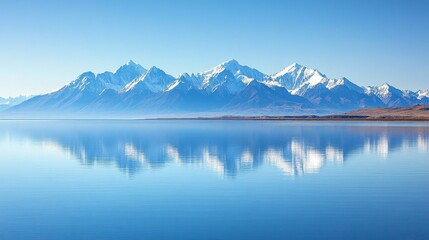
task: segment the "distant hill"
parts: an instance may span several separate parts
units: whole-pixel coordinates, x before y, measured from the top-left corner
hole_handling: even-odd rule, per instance
[[[341,115],[335,115],[337,116],[360,117],[368,119],[416,119],[414,120],[421,119],[425,119],[429,120],[429,104],[424,105],[418,105],[406,107],[386,108],[369,108],[352,111]]]

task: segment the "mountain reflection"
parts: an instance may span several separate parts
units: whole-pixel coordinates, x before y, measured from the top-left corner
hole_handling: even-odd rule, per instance
[[[287,175],[299,175],[307,173],[317,173],[327,163],[341,164],[354,154],[369,153],[376,153],[383,158],[387,158],[390,152],[402,148],[414,147],[421,151],[429,152],[429,128],[425,126],[368,126],[368,124],[344,124],[340,126],[336,123],[284,122],[253,121],[99,121],[40,121],[4,122],[0,124],[0,135],[8,135],[11,139],[20,140],[28,139],[35,142],[56,144],[86,165],[101,164],[114,164],[121,170],[134,174],[142,169],[161,167],[169,163],[192,164],[201,164],[223,174],[233,176],[240,172],[267,164],[273,165]]]

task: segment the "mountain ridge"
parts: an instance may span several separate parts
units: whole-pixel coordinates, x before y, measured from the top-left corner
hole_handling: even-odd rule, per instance
[[[265,74],[254,68],[240,64],[236,59],[231,59],[200,73],[184,73],[174,77],[154,66],[147,70],[131,60],[120,67],[114,72],[107,72],[96,74],[92,72],[84,72],[75,79],[58,90],[45,94],[38,95],[9,108],[3,111],[1,115],[28,117],[54,115],[58,113],[80,117],[101,115],[106,116],[141,116],[171,114],[205,115],[216,114],[228,114],[247,115],[264,114],[268,115],[333,114],[366,108],[383,107],[403,107],[412,105],[429,103],[429,90],[420,90],[415,92],[407,90],[401,90],[386,83],[380,86],[373,86],[361,87],[344,77],[339,79],[329,78],[318,70],[295,63],[284,68],[277,73],[270,75]]]

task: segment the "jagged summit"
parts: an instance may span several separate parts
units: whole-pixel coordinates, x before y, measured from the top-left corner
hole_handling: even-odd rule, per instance
[[[127,69],[135,69],[140,71],[141,72],[145,71],[145,69],[140,65],[136,63],[132,60],[129,60],[128,62],[117,69],[115,73],[119,73],[117,72],[123,71]]]
[[[151,66],[153,67],[150,67],[147,74],[155,74],[160,73],[165,74],[165,72],[161,69],[155,66]]]
[[[318,84],[324,82],[328,80],[326,76],[317,70],[316,69],[308,68],[299,64],[295,63],[288,66],[279,72],[271,76],[269,81],[273,85],[279,85],[285,87],[288,91],[301,95],[305,92],[305,90]]]
[[[292,64],[287,66],[279,72],[275,74],[274,73],[274,77],[276,75],[281,75],[294,70],[295,69],[300,69],[304,67],[304,66],[301,65],[297,63],[292,63]]]
[[[297,63],[293,63],[293,64],[287,66],[277,73],[273,74],[273,76],[271,77],[275,78],[292,72],[307,71],[312,72],[316,72],[322,75],[318,70],[306,67]]]
[[[419,90],[416,92],[418,96],[418,99],[422,99],[425,98],[429,99],[429,90]]]
[[[384,83],[376,88],[380,89],[378,90],[387,90],[391,88],[395,88],[393,87],[389,84],[388,83]]]
[[[124,91],[125,92],[133,91],[137,90],[141,91],[142,90],[148,90],[154,92],[158,92],[165,91],[170,84],[174,81],[174,77],[167,74],[161,69],[154,66],[152,66],[146,73],[139,77],[135,79],[127,85],[125,86]]]

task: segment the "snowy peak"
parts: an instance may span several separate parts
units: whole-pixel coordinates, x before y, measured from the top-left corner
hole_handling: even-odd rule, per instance
[[[404,91],[401,90],[388,84],[389,83],[385,83],[380,86],[379,85],[379,90],[383,91],[384,92],[389,92],[395,94],[401,95],[404,94]]]
[[[167,74],[162,70],[154,66],[153,66],[143,75],[135,79],[127,85],[125,86],[124,91],[126,92],[138,90],[148,90],[155,93],[160,92],[167,90],[168,86],[172,84],[176,80],[172,76]]]
[[[209,92],[213,92],[217,90],[223,85],[228,84],[233,82],[237,82],[240,80],[237,80],[231,72],[225,68],[221,67],[216,67],[216,69],[208,74],[204,75],[204,79],[203,82],[202,87]]]
[[[377,87],[367,87],[366,89],[366,93],[372,93],[380,98],[385,98],[389,97],[393,95],[403,95],[403,91],[400,90],[392,86],[387,83],[385,83]]]
[[[386,93],[389,92],[390,89],[396,89],[394,88],[390,85],[387,83],[385,83],[381,85],[378,87],[378,91],[379,90]]]
[[[189,90],[197,88],[197,83],[194,82],[199,80],[192,74],[192,75],[185,73],[180,75],[179,76],[173,83],[169,85],[166,91],[168,92],[173,90],[184,91],[189,91]]]
[[[218,65],[196,76],[203,80],[202,81],[201,88],[206,90],[208,92],[219,92],[221,91],[227,94],[233,94],[243,90],[247,83],[251,82],[252,80],[256,80],[261,81],[268,76],[259,71],[255,69],[241,64],[237,61],[233,59],[231,59]]]
[[[297,76],[301,74],[304,75],[306,75],[308,77],[313,75],[317,75],[321,77],[327,77],[318,71],[318,70],[306,67],[297,63],[292,63],[294,64],[289,65],[279,72],[273,75],[272,78],[277,78],[281,77],[285,75],[293,75]]]
[[[351,82],[351,81],[346,78],[342,77],[344,78],[336,79],[329,79],[326,83],[326,88],[328,88],[330,90],[340,86],[344,86],[350,89],[359,93],[363,93],[364,91],[364,89]]]
[[[115,75],[121,77],[130,81],[139,76],[145,73],[147,71],[141,65],[137,64],[131,60],[130,59],[127,63],[116,70]]]
[[[299,88],[314,86],[326,80],[326,76],[319,72],[318,70],[306,67],[296,63],[295,63],[285,68],[279,72],[271,76],[271,81],[276,82],[280,85],[284,87],[288,90],[292,92],[300,92]]]
[[[233,59],[230,59],[222,63],[221,64],[221,65],[228,69],[240,68],[242,67],[237,60]]]
[[[203,80],[202,78],[197,76],[198,75],[192,74],[184,73],[180,75],[179,75],[178,79],[179,81],[187,84],[191,86],[196,89],[200,89],[202,88]]]
[[[221,72],[225,69],[231,72],[234,76],[236,78],[244,82],[249,82],[253,79],[258,80],[262,80],[267,77],[266,75],[259,71],[253,68],[251,68],[245,65],[241,65],[238,61],[234,59],[229,59],[231,60],[226,61],[215,67],[203,73],[202,75],[210,75]]]
[[[117,91],[123,88],[134,79],[142,75],[146,70],[141,66],[137,64],[130,60],[127,64],[124,65],[117,69],[114,73],[106,71],[105,73],[95,74],[90,71],[84,73],[78,76],[77,79],[62,88],[62,92],[63,91],[71,92],[69,91],[88,92],[94,94],[99,94],[106,90],[111,89]]]
[[[303,68],[307,68],[297,63],[294,63],[286,67],[279,72],[277,73],[272,76],[273,78],[277,78],[282,76],[296,71]]]
[[[420,90],[416,92],[416,93],[418,97],[416,98],[420,99],[425,98],[423,97],[429,98],[429,90]]]
[[[418,94],[414,92],[407,90],[401,90],[390,85],[385,83],[377,87],[366,87],[365,92],[368,96],[372,94],[376,96],[385,104],[389,107],[400,107],[418,104],[419,103]]]
[[[97,82],[96,79],[96,75],[92,72],[88,71],[83,73],[77,77],[77,79],[73,81],[64,87],[64,89],[69,89],[78,91],[82,91],[86,90],[94,92],[96,92],[102,88],[104,87],[104,82]]]
[[[131,60],[128,61],[128,62],[117,69],[115,73],[121,70],[122,69],[129,69],[138,68],[138,67],[142,68],[143,67]]]
[[[155,66],[153,66],[148,70],[148,74],[165,74],[165,72],[161,69]]]

